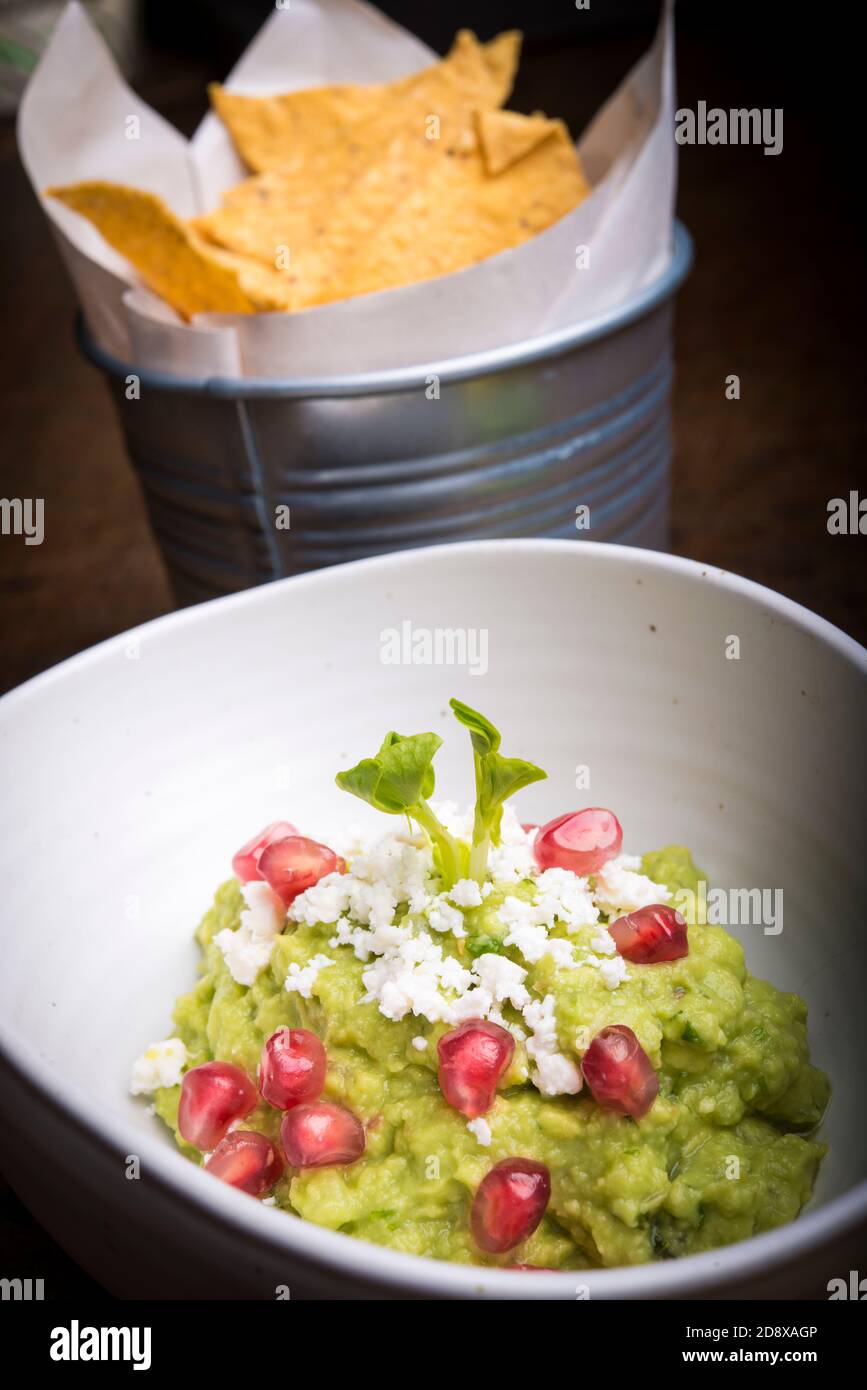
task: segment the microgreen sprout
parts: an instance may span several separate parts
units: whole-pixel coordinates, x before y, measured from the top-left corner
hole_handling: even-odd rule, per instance
[[[470,732],[475,768],[476,802],[471,847],[454,837],[440,821],[428,803],[435,786],[433,759],[443,740],[432,732],[408,736],[389,731],[375,757],[364,759],[354,767],[336,775],[337,785],[385,813],[406,815],[428,835],[445,890],[467,875],[481,884],[485,878],[489,849],[499,844],[503,803],[507,798],[531,783],[544,778],[546,774],[532,763],[499,754],[500,734],[487,718],[454,698],[450,702],[454,715]]]

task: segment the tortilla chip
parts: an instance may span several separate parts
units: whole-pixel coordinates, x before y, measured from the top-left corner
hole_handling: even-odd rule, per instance
[[[503,31],[492,40],[481,44],[471,30],[461,30],[457,34],[451,50],[442,63],[424,71],[419,77],[430,91],[434,80],[444,75],[460,85],[465,96],[474,107],[501,107],[511,95],[520,57],[522,36],[518,30]]]
[[[539,112],[528,117],[511,111],[489,110],[479,110],[476,114],[478,134],[486,171],[491,176],[499,175],[517,161],[529,154],[539,143],[565,127],[562,121],[549,119]]]
[[[272,265],[277,245],[291,245],[294,307],[301,308],[416,282],[461,269],[528,240],[576,206],[590,191],[568,132],[563,123],[516,115],[508,133],[508,158],[501,174],[489,174],[481,140],[470,153],[457,154],[442,143],[413,133],[392,140],[384,160],[365,169],[342,198],[317,211],[304,200],[310,189],[299,189],[297,178],[283,169],[252,179],[227,194],[221,211],[194,224],[208,235],[219,234],[240,254]],[[522,143],[527,153],[516,153]]]
[[[269,98],[239,97],[215,87],[211,96],[246,161],[261,171],[226,193],[218,210],[183,225],[154,195],[106,183],[86,183],[48,191],[91,220],[107,240],[137,268],[147,283],[185,317],[201,312],[291,311],[416,282],[465,268],[531,238],[576,206],[589,190],[566,126],[539,113],[529,117],[499,110],[512,89],[521,36],[509,31],[482,45],[469,30],[460,32],[445,60],[396,82],[369,86],[331,86]]]
[[[213,109],[226,127],[240,156],[251,171],[259,174],[288,164],[302,169],[305,162],[347,147],[347,133],[356,125],[379,114],[382,108],[381,87],[330,87],[311,89],[273,97],[252,97],[229,92],[218,84],[210,84],[208,91]]]
[[[323,280],[306,295],[306,285],[299,288],[301,302],[320,303],[422,281],[465,268],[525,242],[553,224],[580,203],[590,190],[566,127],[557,122],[557,128],[494,178],[487,174],[480,148],[469,158],[455,159],[433,153],[424,178],[418,178],[411,192],[397,202],[384,196],[368,201],[365,233],[351,241],[352,209],[342,210],[347,229],[331,285]],[[418,162],[408,162],[407,177],[419,176]]]
[[[283,162],[227,192],[219,209],[190,223],[195,232],[211,244],[273,266],[278,250],[291,255],[293,276],[299,277],[304,303],[342,296],[339,265],[354,253],[356,239],[375,232],[381,218],[392,214],[392,205],[430,178],[430,170],[440,159],[473,157],[478,150],[477,111],[504,101],[510,94],[520,50],[520,34],[508,31],[484,46],[468,31],[459,32],[447,58],[420,73],[379,87],[329,87],[296,92],[273,98],[238,98],[217,88],[212,97],[250,163]]]
[[[200,242],[155,194],[107,182],[95,181],[48,189],[44,191],[93,223],[107,242],[134,266],[148,286],[186,318],[200,312],[217,311],[233,313],[252,313],[258,307],[242,288],[236,268],[220,262],[206,245]]]
[[[241,96],[215,84],[208,88],[213,107],[227,128],[243,160],[254,173],[288,167],[305,170],[313,163],[334,168],[343,166],[348,172],[382,150],[391,137],[414,120],[422,127],[429,116],[439,116],[450,124],[455,139],[465,138],[474,110],[503,104],[510,96],[520,52],[521,35],[516,31],[505,32],[487,44],[480,44],[470,30],[460,30],[448,55],[436,65],[389,83],[365,85],[340,85],[303,89],[271,97]]]
[[[293,171],[273,171],[248,180],[225,194],[220,208],[213,213],[191,220],[190,229],[206,242],[269,266],[274,265],[278,255],[289,258],[293,273],[307,280],[314,274],[329,250],[329,231],[338,215],[337,209],[351,194],[351,183],[343,178],[343,171],[336,168],[330,181],[324,171],[317,177],[303,178]]]
[[[297,286],[299,277],[293,268],[279,269],[266,265],[260,261],[213,244],[190,227],[191,242],[202,254],[219,264],[235,272],[242,290],[257,311],[289,311],[300,306]]]

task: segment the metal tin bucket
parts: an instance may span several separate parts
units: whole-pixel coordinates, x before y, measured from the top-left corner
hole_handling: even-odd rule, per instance
[[[321,379],[268,380],[215,378],[204,382],[138,368],[101,352],[79,321],[80,348],[105,373],[179,603],[190,603],[303,571],[361,557],[435,542],[500,537],[583,537],[664,549],[668,542],[673,295],[692,265],[692,239],[678,222],[671,262],[662,276],[639,294],[597,319],[516,345],[421,367]],[[130,373],[140,378],[140,399],[128,400],[124,387]],[[588,527],[576,529],[576,507],[590,508],[579,517]]]

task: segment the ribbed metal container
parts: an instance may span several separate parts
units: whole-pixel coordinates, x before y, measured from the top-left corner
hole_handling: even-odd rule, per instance
[[[416,368],[320,379],[196,381],[142,369],[102,353],[79,323],[80,347],[106,376],[179,602],[188,603],[345,560],[442,541],[498,537],[575,537],[665,548],[668,540],[673,295],[690,268],[693,247],[685,228],[677,224],[672,262],[657,282],[595,321],[521,344]],[[127,400],[124,383],[132,372],[141,379],[141,399]],[[589,529],[575,529],[578,506],[589,507]],[[275,524],[279,507],[288,507],[288,529]]]

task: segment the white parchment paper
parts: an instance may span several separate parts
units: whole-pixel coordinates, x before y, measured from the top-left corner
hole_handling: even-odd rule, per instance
[[[579,207],[529,242],[459,272],[424,282],[289,314],[203,315],[186,324],[143,286],[130,265],[107,245],[92,225],[41,193],[48,185],[103,178],[158,193],[182,218],[211,209],[246,174],[219,119],[210,113],[189,142],[135,95],[119,74],[110,52],[78,3],[68,5],[28,86],[19,112],[18,139],[22,160],[53,228],[94,338],[106,352],[136,365],[190,376],[311,377],[421,365],[517,342],[582,321],[615,306],[660,275],[670,259],[676,178],[672,0],[666,0],[653,45],[590,124],[577,147],[593,191]],[[290,9],[275,9],[224,84],[233,91],[263,94],[338,82],[381,82],[405,75],[436,61],[436,53],[361,0],[291,0]]]

